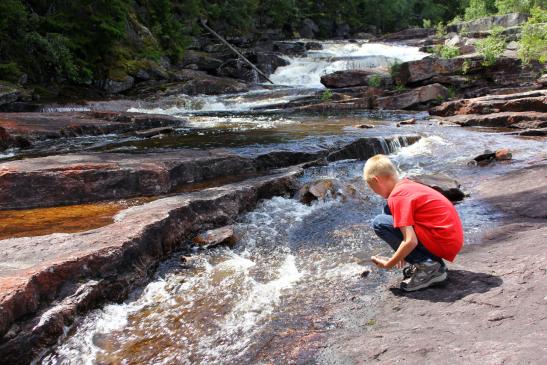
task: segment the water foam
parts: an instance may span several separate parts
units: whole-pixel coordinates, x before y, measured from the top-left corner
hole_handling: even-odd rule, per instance
[[[314,51],[309,51],[305,57],[284,57],[290,64],[278,68],[270,77],[275,84],[305,87],[324,88],[319,79],[323,75],[337,71],[353,69],[368,69],[378,67],[386,67],[398,62],[403,62],[424,58],[427,54],[419,51],[418,47],[413,47],[397,45],[390,45],[378,43],[324,42],[322,50]]]

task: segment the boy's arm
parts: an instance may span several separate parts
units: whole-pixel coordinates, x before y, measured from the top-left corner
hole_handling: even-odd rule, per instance
[[[372,261],[378,266],[382,268],[391,268],[404,260],[415,248],[418,244],[418,240],[414,230],[412,226],[405,226],[399,228],[403,234],[404,239],[397,250],[389,260],[383,260],[373,256]]]

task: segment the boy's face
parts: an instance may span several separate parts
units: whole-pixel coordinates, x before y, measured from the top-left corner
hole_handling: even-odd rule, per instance
[[[381,196],[386,199],[388,198],[390,194],[393,189],[390,177],[382,176],[375,176],[368,180],[367,179],[367,183],[372,190],[377,194]]]

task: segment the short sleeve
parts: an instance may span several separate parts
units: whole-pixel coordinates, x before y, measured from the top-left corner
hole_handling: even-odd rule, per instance
[[[393,216],[394,223],[394,227],[414,226],[413,203],[413,199],[409,197],[393,197],[388,199],[388,204]]]

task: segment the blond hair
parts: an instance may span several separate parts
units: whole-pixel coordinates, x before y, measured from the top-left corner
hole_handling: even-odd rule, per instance
[[[398,177],[398,174],[395,168],[390,159],[386,156],[381,154],[377,154],[366,161],[363,171],[363,177],[366,181],[370,181],[373,177],[378,176],[389,176]]]

